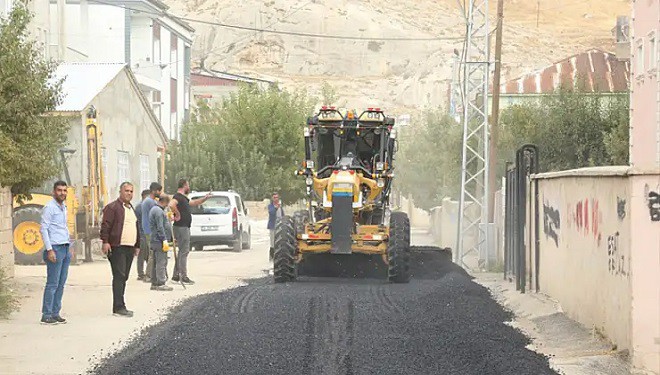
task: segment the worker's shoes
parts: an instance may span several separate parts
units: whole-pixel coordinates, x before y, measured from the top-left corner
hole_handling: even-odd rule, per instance
[[[124,308],[113,312],[114,317],[115,316],[124,317],[133,317],[133,312]]]
[[[44,325],[54,325],[58,324],[58,321],[51,317],[42,317],[40,323]]]
[[[182,279],[183,284],[192,285],[196,283],[187,277],[186,277]]]
[[[66,319],[62,318],[62,317],[58,315],[56,316],[51,317],[56,320],[58,324],[64,324],[66,323]]]
[[[171,291],[174,289],[171,287],[163,284],[161,285],[153,285],[151,286],[151,290],[162,291]]]

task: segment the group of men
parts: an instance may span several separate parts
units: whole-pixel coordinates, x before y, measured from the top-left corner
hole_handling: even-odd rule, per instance
[[[112,311],[114,316],[133,317],[133,312],[127,309],[124,298],[126,285],[134,256],[138,258],[138,279],[151,283],[151,290],[169,291],[173,289],[166,285],[168,252],[172,245],[172,240],[176,239],[179,251],[175,260],[174,271],[171,280],[188,284],[195,284],[188,276],[187,259],[190,249],[191,206],[200,205],[208,199],[209,195],[191,202],[187,197],[191,190],[188,181],[182,178],[178,183],[177,193],[170,197],[162,192],[162,185],[153,182],[149,189],[142,192],[142,201],[134,208],[131,203],[135,189],[130,182],[121,183],[118,199],[104,206],[100,234],[102,242],[102,250],[111,264],[113,298]],[[53,188],[53,199],[42,210],[41,233],[45,247],[43,258],[47,266],[47,280],[44,291],[41,323],[49,325],[67,322],[60,314],[62,299],[72,253],[70,235],[67,224],[67,208],[65,204],[67,193],[67,184],[63,181],[57,181]],[[143,270],[147,261],[147,272]],[[166,214],[169,207],[170,217]]]

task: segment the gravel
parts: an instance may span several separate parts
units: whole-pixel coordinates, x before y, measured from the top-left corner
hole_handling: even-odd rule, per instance
[[[298,282],[274,285],[270,277],[251,280],[249,285],[231,290],[192,298],[173,310],[165,321],[147,329],[127,347],[96,366],[94,374],[322,374],[557,374],[550,369],[546,358],[525,348],[529,341],[522,333],[503,323],[512,319],[511,315],[495,302],[485,288],[473,282],[466,272],[451,262],[448,254],[435,248],[417,247],[413,249],[413,278],[409,284],[390,284],[367,271],[382,266],[377,260],[351,259],[367,268],[344,266],[321,258],[314,260],[326,265],[315,269],[322,271],[309,276],[315,265],[308,264]],[[335,273],[343,277],[327,277]]]

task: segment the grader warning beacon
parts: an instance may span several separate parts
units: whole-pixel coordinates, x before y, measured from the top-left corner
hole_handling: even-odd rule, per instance
[[[387,277],[390,282],[405,283],[409,281],[410,242],[410,222],[406,213],[390,211],[390,196],[394,174],[393,164],[396,147],[396,133],[394,118],[387,117],[380,108],[369,108],[358,116],[355,111],[341,112],[334,107],[323,106],[314,117],[308,118],[304,131],[305,143],[305,159],[295,175],[306,177],[307,209],[292,216],[284,216],[279,220],[275,230],[274,263],[274,278],[276,282],[294,281],[297,277],[298,266],[306,255],[327,253],[336,255],[361,254],[380,256],[387,266]]]

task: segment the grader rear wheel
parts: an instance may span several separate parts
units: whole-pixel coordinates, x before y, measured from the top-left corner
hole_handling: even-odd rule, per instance
[[[44,244],[41,236],[40,229],[41,216],[42,208],[34,206],[18,207],[14,212],[13,223],[13,238],[15,263],[22,265],[34,265],[43,263],[43,258]]]

